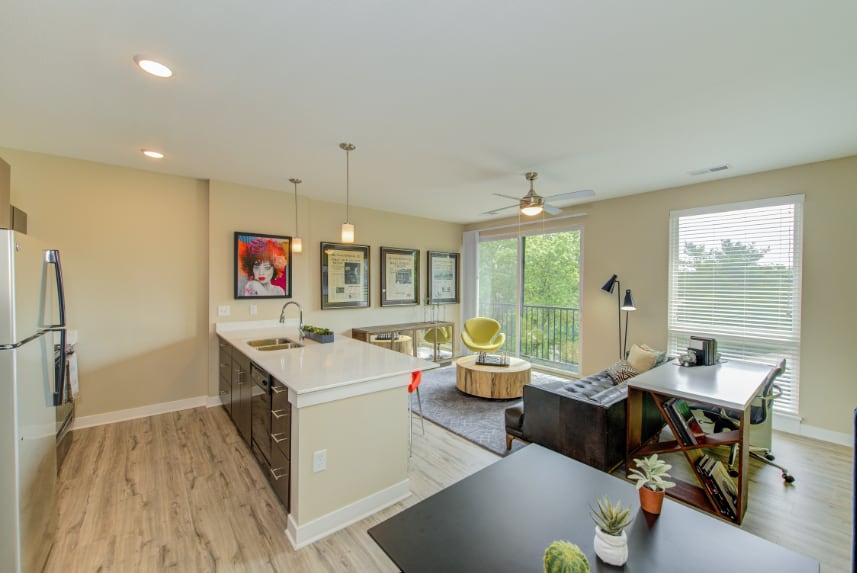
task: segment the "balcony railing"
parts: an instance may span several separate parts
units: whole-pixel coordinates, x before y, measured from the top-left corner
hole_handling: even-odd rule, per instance
[[[520,355],[534,363],[571,372],[579,372],[579,308],[525,305],[519,310],[517,304],[489,303],[480,305],[480,316],[490,317],[500,322],[506,335],[506,341],[501,350],[513,354],[517,354],[520,340]],[[521,333],[516,332],[517,323],[516,318],[520,311]]]

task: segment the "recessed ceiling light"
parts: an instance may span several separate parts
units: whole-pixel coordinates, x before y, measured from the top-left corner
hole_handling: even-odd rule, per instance
[[[146,72],[152,75],[163,78],[170,78],[173,74],[172,70],[168,67],[156,61],[140,56],[134,56],[134,61],[137,65],[139,67]]]
[[[150,158],[156,159],[160,159],[164,158],[164,154],[157,151],[146,149],[141,149],[142,153],[146,156]]]

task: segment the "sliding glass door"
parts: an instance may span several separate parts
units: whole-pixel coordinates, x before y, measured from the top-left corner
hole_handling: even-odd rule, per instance
[[[507,337],[503,351],[523,357],[538,365],[573,372],[579,369],[580,320],[579,303],[580,279],[580,230],[573,229],[553,232],[531,233],[518,236],[481,236],[479,246],[478,302],[479,315],[491,317],[499,321]]]

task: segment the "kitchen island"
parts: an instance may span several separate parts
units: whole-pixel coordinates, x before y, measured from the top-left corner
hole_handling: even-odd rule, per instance
[[[216,333],[233,357],[252,363],[269,374],[287,389],[291,410],[288,520],[286,534],[294,547],[299,548],[399,501],[410,495],[408,476],[408,429],[407,390],[412,371],[436,368],[437,364],[337,335],[333,343],[324,344],[305,339],[302,347],[269,351],[260,350],[247,343],[259,339],[286,338],[299,341],[297,325],[284,325],[272,320],[235,323],[216,323]]]

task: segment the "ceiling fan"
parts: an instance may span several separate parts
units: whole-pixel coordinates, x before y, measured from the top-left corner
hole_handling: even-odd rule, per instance
[[[519,198],[494,192],[495,195],[516,201],[518,203],[481,213],[484,215],[493,215],[505,210],[518,207],[522,214],[529,216],[538,215],[543,210],[549,214],[555,215],[561,213],[561,209],[549,203],[549,201],[558,201],[591,197],[595,195],[594,190],[582,190],[552,195],[547,197],[543,197],[539,195],[534,191],[533,182],[538,176],[538,172],[526,172],[525,177],[530,183],[530,188],[528,193],[523,197]]]

